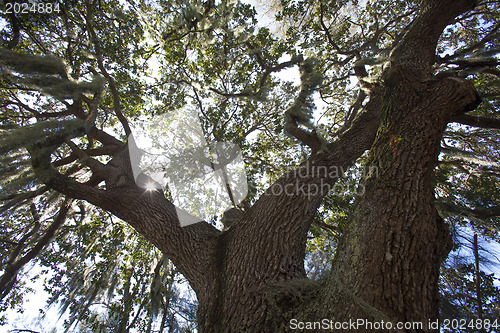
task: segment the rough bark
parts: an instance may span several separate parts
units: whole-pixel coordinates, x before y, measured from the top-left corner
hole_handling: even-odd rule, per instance
[[[365,195],[357,206],[337,252],[330,280],[333,287],[342,292],[345,310],[334,315],[340,320],[363,318],[373,321],[421,322],[425,327],[406,331],[432,331],[426,324],[438,318],[438,277],[440,264],[451,248],[451,238],[447,227],[434,208],[433,174],[439,152],[439,142],[447,123],[454,117],[474,109],[481,100],[471,83],[464,80],[451,78],[438,79],[428,75],[439,33],[454,16],[473,7],[473,2],[429,1],[421,16],[414,22],[405,40],[392,55],[390,68],[385,74],[385,89],[382,121],[374,144],[370,152],[370,164],[378,166],[379,176],[366,179]]]
[[[342,283],[354,293],[393,321],[425,321],[438,319],[437,283],[440,264],[451,248],[451,239],[447,227],[434,208],[433,173],[439,151],[439,141],[450,116],[467,110],[476,103],[477,97],[472,86],[466,82],[452,80],[427,82],[428,87],[416,87],[414,82],[401,77],[402,82],[391,88],[384,119],[370,155],[371,163],[378,166],[379,177],[367,178],[365,195],[357,207],[337,255],[333,274],[337,275]],[[377,319],[354,303],[350,304],[346,317]],[[388,129],[403,139],[391,147]],[[409,91],[409,87],[415,87],[414,91]]]

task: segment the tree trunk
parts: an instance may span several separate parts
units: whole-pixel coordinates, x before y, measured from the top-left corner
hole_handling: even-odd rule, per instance
[[[124,293],[121,302],[122,308],[119,314],[119,324],[116,329],[115,333],[128,333],[129,331],[128,326],[128,322],[130,315],[131,310],[132,312],[132,303],[133,299],[131,291],[131,281],[133,274],[133,269],[126,271],[127,279],[123,287]]]
[[[335,259],[333,274],[337,280],[331,279],[359,297],[363,302],[349,301],[342,319],[361,318],[378,321],[384,320],[427,323],[438,319],[438,277],[440,264],[451,248],[452,243],[448,228],[434,207],[433,174],[439,152],[439,143],[449,117],[465,111],[476,103],[477,97],[472,86],[467,82],[453,79],[439,80],[417,83],[402,70],[392,87],[388,87],[383,121],[370,155],[370,164],[378,167],[380,177],[372,177],[366,180],[364,199],[357,206],[351,223],[348,227]],[[363,303],[372,305],[368,309]]]
[[[249,226],[223,236],[228,239],[221,243],[218,254],[220,277],[216,300],[209,306],[214,312],[207,324],[200,327],[209,332],[263,331],[275,332],[290,328],[288,320],[319,321],[324,318],[334,319],[338,322],[361,319],[377,322],[415,322],[416,324],[400,331],[415,332],[437,331],[438,327],[432,326],[438,318],[438,285],[439,267],[452,245],[448,228],[434,207],[434,190],[433,176],[440,148],[440,140],[448,122],[453,118],[475,108],[481,100],[470,82],[456,78],[435,78],[431,72],[437,40],[444,27],[457,15],[473,7],[473,1],[428,1],[420,16],[413,23],[405,39],[392,53],[390,66],[385,72],[380,90],[382,118],[375,141],[370,151],[368,166],[375,166],[379,172],[366,178],[364,197],[358,202],[350,222],[343,232],[343,237],[335,255],[333,268],[328,281],[318,288],[311,281],[307,281],[302,267],[293,255],[284,256],[290,261],[277,261],[283,251],[295,252],[297,256],[304,256],[291,248],[282,248],[290,244],[285,238],[294,236],[288,222],[300,218],[308,220],[317,205],[313,200],[273,203],[274,212],[259,212],[244,219]],[[260,214],[270,214],[279,218],[283,229],[272,243],[265,237],[254,239],[250,235],[260,232],[251,228],[255,219],[268,220]],[[272,273],[264,276],[246,274],[256,266],[272,267]],[[259,255],[246,248],[245,237],[258,243],[257,248],[266,250]],[[362,326],[357,328],[357,332],[372,332],[373,328]],[[304,230],[298,230],[299,234],[305,236]],[[351,326],[344,331],[353,331]]]
[[[439,267],[452,245],[448,228],[434,207],[433,172],[437,161],[440,139],[449,118],[477,106],[478,97],[472,85],[463,80],[449,79],[419,82],[398,67],[387,73],[382,122],[370,153],[369,165],[377,167],[379,171],[366,179],[365,194],[357,205],[350,222],[343,232],[343,237],[336,254],[332,271],[328,281],[320,286],[306,279],[302,263],[303,247],[292,248],[287,240],[296,231],[305,238],[306,231],[294,228],[288,223],[298,218],[310,219],[315,206],[310,200],[294,198],[292,202],[273,202],[274,213],[282,227],[272,242],[263,235],[272,231],[272,222],[267,229],[255,221],[268,220],[264,214],[271,215],[257,204],[241,222],[244,226],[237,226],[221,236],[216,254],[217,286],[206,307],[212,310],[204,321],[200,321],[202,332],[275,332],[288,330],[291,318],[303,321],[319,321],[324,318],[341,322],[363,319],[372,322],[419,322],[404,332],[432,332],[438,316],[438,283]],[[371,332],[373,328],[361,326],[356,331]],[[390,137],[389,133],[402,139],[397,142]],[[262,232],[262,237],[252,237]],[[353,331],[351,326],[344,331]]]

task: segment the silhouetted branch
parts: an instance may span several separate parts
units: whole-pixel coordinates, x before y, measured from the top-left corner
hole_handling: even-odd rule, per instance
[[[16,248],[11,255],[3,274],[0,278],[0,299],[3,299],[11,290],[15,283],[19,272],[28,262],[37,257],[44,247],[52,240],[60,226],[64,223],[72,202],[72,199],[67,198],[62,204],[56,217],[51,225],[47,229],[44,234],[33,247],[30,251],[28,251],[25,255],[18,259],[19,254],[25,246],[25,242],[39,230],[40,226],[40,217],[34,205],[31,205],[30,209],[34,219],[35,225],[31,231],[24,236],[19,242]]]

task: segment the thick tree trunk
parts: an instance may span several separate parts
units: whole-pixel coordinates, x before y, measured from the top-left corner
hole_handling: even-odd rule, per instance
[[[365,195],[356,208],[352,221],[340,246],[334,264],[332,283],[339,283],[363,301],[351,300],[339,316],[343,320],[351,318],[364,318],[371,321],[418,322],[423,323],[423,328],[406,331],[427,331],[429,320],[433,322],[438,319],[438,277],[440,264],[451,248],[451,237],[447,227],[434,208],[433,173],[439,152],[439,143],[448,119],[477,105],[478,97],[473,87],[467,82],[455,79],[435,80],[419,83],[401,69],[392,87],[388,87],[383,121],[370,155],[370,163],[378,167],[379,175],[367,179]]]
[[[481,102],[472,84],[460,78],[438,79],[430,74],[438,35],[450,19],[472,6],[473,2],[439,2],[429,1],[422,14],[415,20],[402,44],[393,51],[390,68],[385,72],[383,86],[384,90],[382,120],[375,142],[370,151],[369,164],[378,167],[379,173],[366,180],[364,197],[358,204],[337,251],[330,281],[333,290],[342,292],[343,310],[334,314],[338,320],[363,319],[373,322],[391,321],[408,323],[407,332],[421,332],[432,331],[437,328],[429,325],[438,319],[438,280],[440,264],[451,248],[451,239],[447,226],[439,216],[434,206],[433,176],[440,148],[442,133],[451,119],[475,108]],[[360,331],[373,331],[364,326]],[[409,322],[415,322],[417,326],[411,326]],[[442,6],[449,6],[445,12]]]
[[[318,284],[306,278],[304,266],[306,236],[316,210],[324,196],[341,175],[335,176],[324,172],[325,168],[332,167],[345,170],[355,162],[370,146],[374,140],[379,121],[380,99],[376,93],[367,105],[367,111],[363,113],[341,139],[329,146],[329,153],[315,155],[296,170],[286,174],[265,192],[243,217],[228,230],[220,235],[217,239],[214,251],[215,288],[213,292],[205,293],[206,298],[198,296],[199,305],[198,320],[201,332],[281,332],[287,330],[289,320],[301,305],[309,301],[314,291],[318,290]]]
[[[385,72],[380,90],[382,118],[375,141],[370,151],[369,166],[375,166],[380,171],[367,179],[365,196],[359,201],[337,251],[331,275],[326,283],[319,287],[306,279],[301,265],[307,222],[296,224],[297,219],[309,220],[318,202],[297,197],[292,201],[272,202],[273,212],[268,211],[265,204],[259,202],[244,220],[248,225],[225,235],[218,252],[220,277],[216,291],[216,300],[209,306],[213,311],[201,329],[212,332],[275,332],[290,329],[289,320],[318,321],[322,319],[333,319],[339,323],[361,319],[373,322],[401,322],[410,325],[399,331],[414,332],[435,331],[438,317],[438,278],[440,264],[451,248],[451,239],[448,228],[434,207],[434,190],[433,177],[443,132],[451,119],[475,108],[480,100],[473,86],[465,80],[454,78],[436,79],[431,72],[437,40],[444,27],[457,15],[473,7],[473,1],[428,1],[421,14],[413,23],[405,39],[393,52],[390,66]],[[284,229],[274,229],[269,216],[274,216]],[[276,231],[280,234],[271,243],[265,235]],[[358,332],[373,332],[369,326],[358,326]],[[294,236],[295,230],[299,236],[294,244],[286,239]],[[306,180],[310,185],[321,177]],[[290,245],[301,244],[300,251]],[[288,184],[285,178],[280,186],[284,187]],[[267,221],[267,228],[257,221]],[[330,153],[329,158],[339,162]],[[312,162],[322,163],[313,157]],[[343,331],[353,331],[350,326]],[[262,232],[262,237],[254,237]]]
[[[305,197],[269,197],[260,200],[240,223],[219,238],[216,253],[217,280],[214,292],[208,299],[198,299],[209,311],[200,323],[202,330],[208,332],[279,332],[294,328],[288,324],[292,318],[302,321],[319,321],[324,318],[342,322],[363,319],[373,322],[416,322],[421,324],[405,331],[431,331],[438,317],[438,282],[439,266],[451,247],[451,238],[447,227],[434,209],[433,173],[439,151],[439,143],[449,118],[477,106],[478,98],[472,85],[465,81],[453,79],[436,80],[420,83],[407,75],[404,68],[397,67],[388,76],[384,97],[383,119],[370,155],[370,165],[377,167],[379,172],[366,179],[366,191],[355,209],[351,222],[346,228],[335,258],[333,270],[327,282],[320,286],[306,279],[302,263],[307,223],[295,223],[297,219],[310,220],[316,207],[315,201]],[[370,332],[374,330],[360,326],[358,332]],[[401,137],[399,141],[389,137],[389,130],[392,136]],[[277,233],[271,242],[268,233]],[[286,177],[280,187],[288,185]],[[307,178],[306,183],[310,184],[314,181]],[[274,222],[281,226],[275,229]]]

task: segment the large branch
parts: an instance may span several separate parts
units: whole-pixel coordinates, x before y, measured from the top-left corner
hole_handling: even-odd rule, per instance
[[[493,29],[490,30],[481,40],[450,55],[445,56],[441,60],[442,62],[446,62],[452,59],[463,57],[481,48],[489,42],[493,41],[496,37],[497,39],[499,35],[498,33],[500,28],[500,24],[496,24]]]
[[[341,134],[350,127],[353,121],[362,107],[362,104],[370,92],[375,86],[367,80],[369,76],[364,65],[360,64],[354,65],[354,72],[360,84],[360,89],[356,100],[351,106],[348,111],[346,115],[344,123],[342,126],[335,134]]]
[[[159,191],[147,191],[139,187],[131,180],[120,186],[105,190],[99,189],[83,184],[61,174],[51,166],[51,154],[55,149],[68,140],[67,136],[55,134],[44,141],[36,143],[28,149],[30,153],[33,168],[37,177],[49,187],[72,198],[84,200],[113,214],[127,222],[168,256],[184,276],[192,283],[192,287],[198,292],[202,293],[208,289],[206,275],[212,274],[211,258],[213,249],[213,238],[220,232],[207,223],[202,222],[184,227],[180,226],[175,206],[164,197]],[[128,163],[123,159],[121,163]]]
[[[248,280],[240,282],[245,285],[256,286],[265,281],[269,281],[290,278],[305,278],[305,272],[303,268],[304,252],[307,233],[316,210],[324,197],[342,175],[372,144],[379,125],[381,100],[379,95],[374,93],[365,108],[353,122],[351,128],[343,133],[335,142],[328,144],[325,151],[314,155],[295,169],[285,174],[270,187],[266,191],[242,218],[241,222],[237,222],[229,231],[233,234],[227,246],[227,251],[238,251],[240,239],[246,239],[245,244],[254,244],[254,248],[244,250],[252,252],[254,257],[261,257],[265,265],[249,267]],[[228,271],[239,264],[228,257]],[[261,244],[273,244],[273,251],[269,251],[269,247]],[[283,236],[276,237],[277,232]],[[272,242],[266,240],[273,238]]]
[[[498,119],[483,117],[467,115],[461,115],[451,119],[454,121],[452,122],[457,122],[466,125],[483,128],[500,129],[500,119]]]
[[[12,38],[7,44],[7,48],[12,49],[14,49],[18,44],[20,37],[20,29],[21,29],[19,20],[17,18],[15,13],[11,12],[8,16],[11,24],[12,34],[13,34]]]
[[[285,129],[287,133],[293,136],[302,143],[310,147],[313,154],[317,153],[323,146],[326,146],[326,140],[325,140],[317,134],[311,123],[312,113],[312,96],[323,80],[323,77],[315,71],[315,65],[313,59],[308,59],[308,60],[301,62],[299,66],[301,83],[299,93],[290,107],[285,112]],[[311,131],[307,131],[298,126],[303,125],[312,129]]]
[[[457,204],[451,203],[441,202],[437,202],[436,205],[439,209],[446,211],[450,213],[458,214],[462,214],[469,217],[482,219],[486,219],[500,216],[500,206],[496,206],[487,208],[483,207],[468,208]]]
[[[422,12],[412,23],[407,33],[402,40],[391,53],[391,60],[393,65],[399,65],[416,67],[417,71],[421,72],[421,75],[427,76],[431,74],[432,66],[436,61],[436,49],[439,38],[446,26],[452,23],[455,17],[469,10],[472,10],[477,3],[475,0],[430,0],[422,2]]]
[[[291,60],[278,64],[274,66],[271,66],[265,62],[259,50],[255,49],[257,48],[249,42],[245,43],[255,57],[258,63],[265,71],[261,78],[258,87],[258,91],[262,88],[267,80],[270,74],[274,72],[278,72],[286,68],[291,67],[302,62],[304,57],[301,55],[294,56]]]
[[[500,163],[494,161],[490,161],[484,158],[478,157],[476,153],[464,151],[456,148],[451,148],[441,147],[441,151],[454,158],[456,158],[461,161],[473,163],[484,166],[493,167],[500,167]]]
[[[96,148],[83,150],[82,152],[89,156],[99,156],[108,155],[113,156],[117,154],[121,149],[120,147],[114,145],[105,146]],[[56,161],[52,164],[57,167],[69,164],[77,160],[79,156],[75,153],[73,153],[66,157],[60,159]]]

